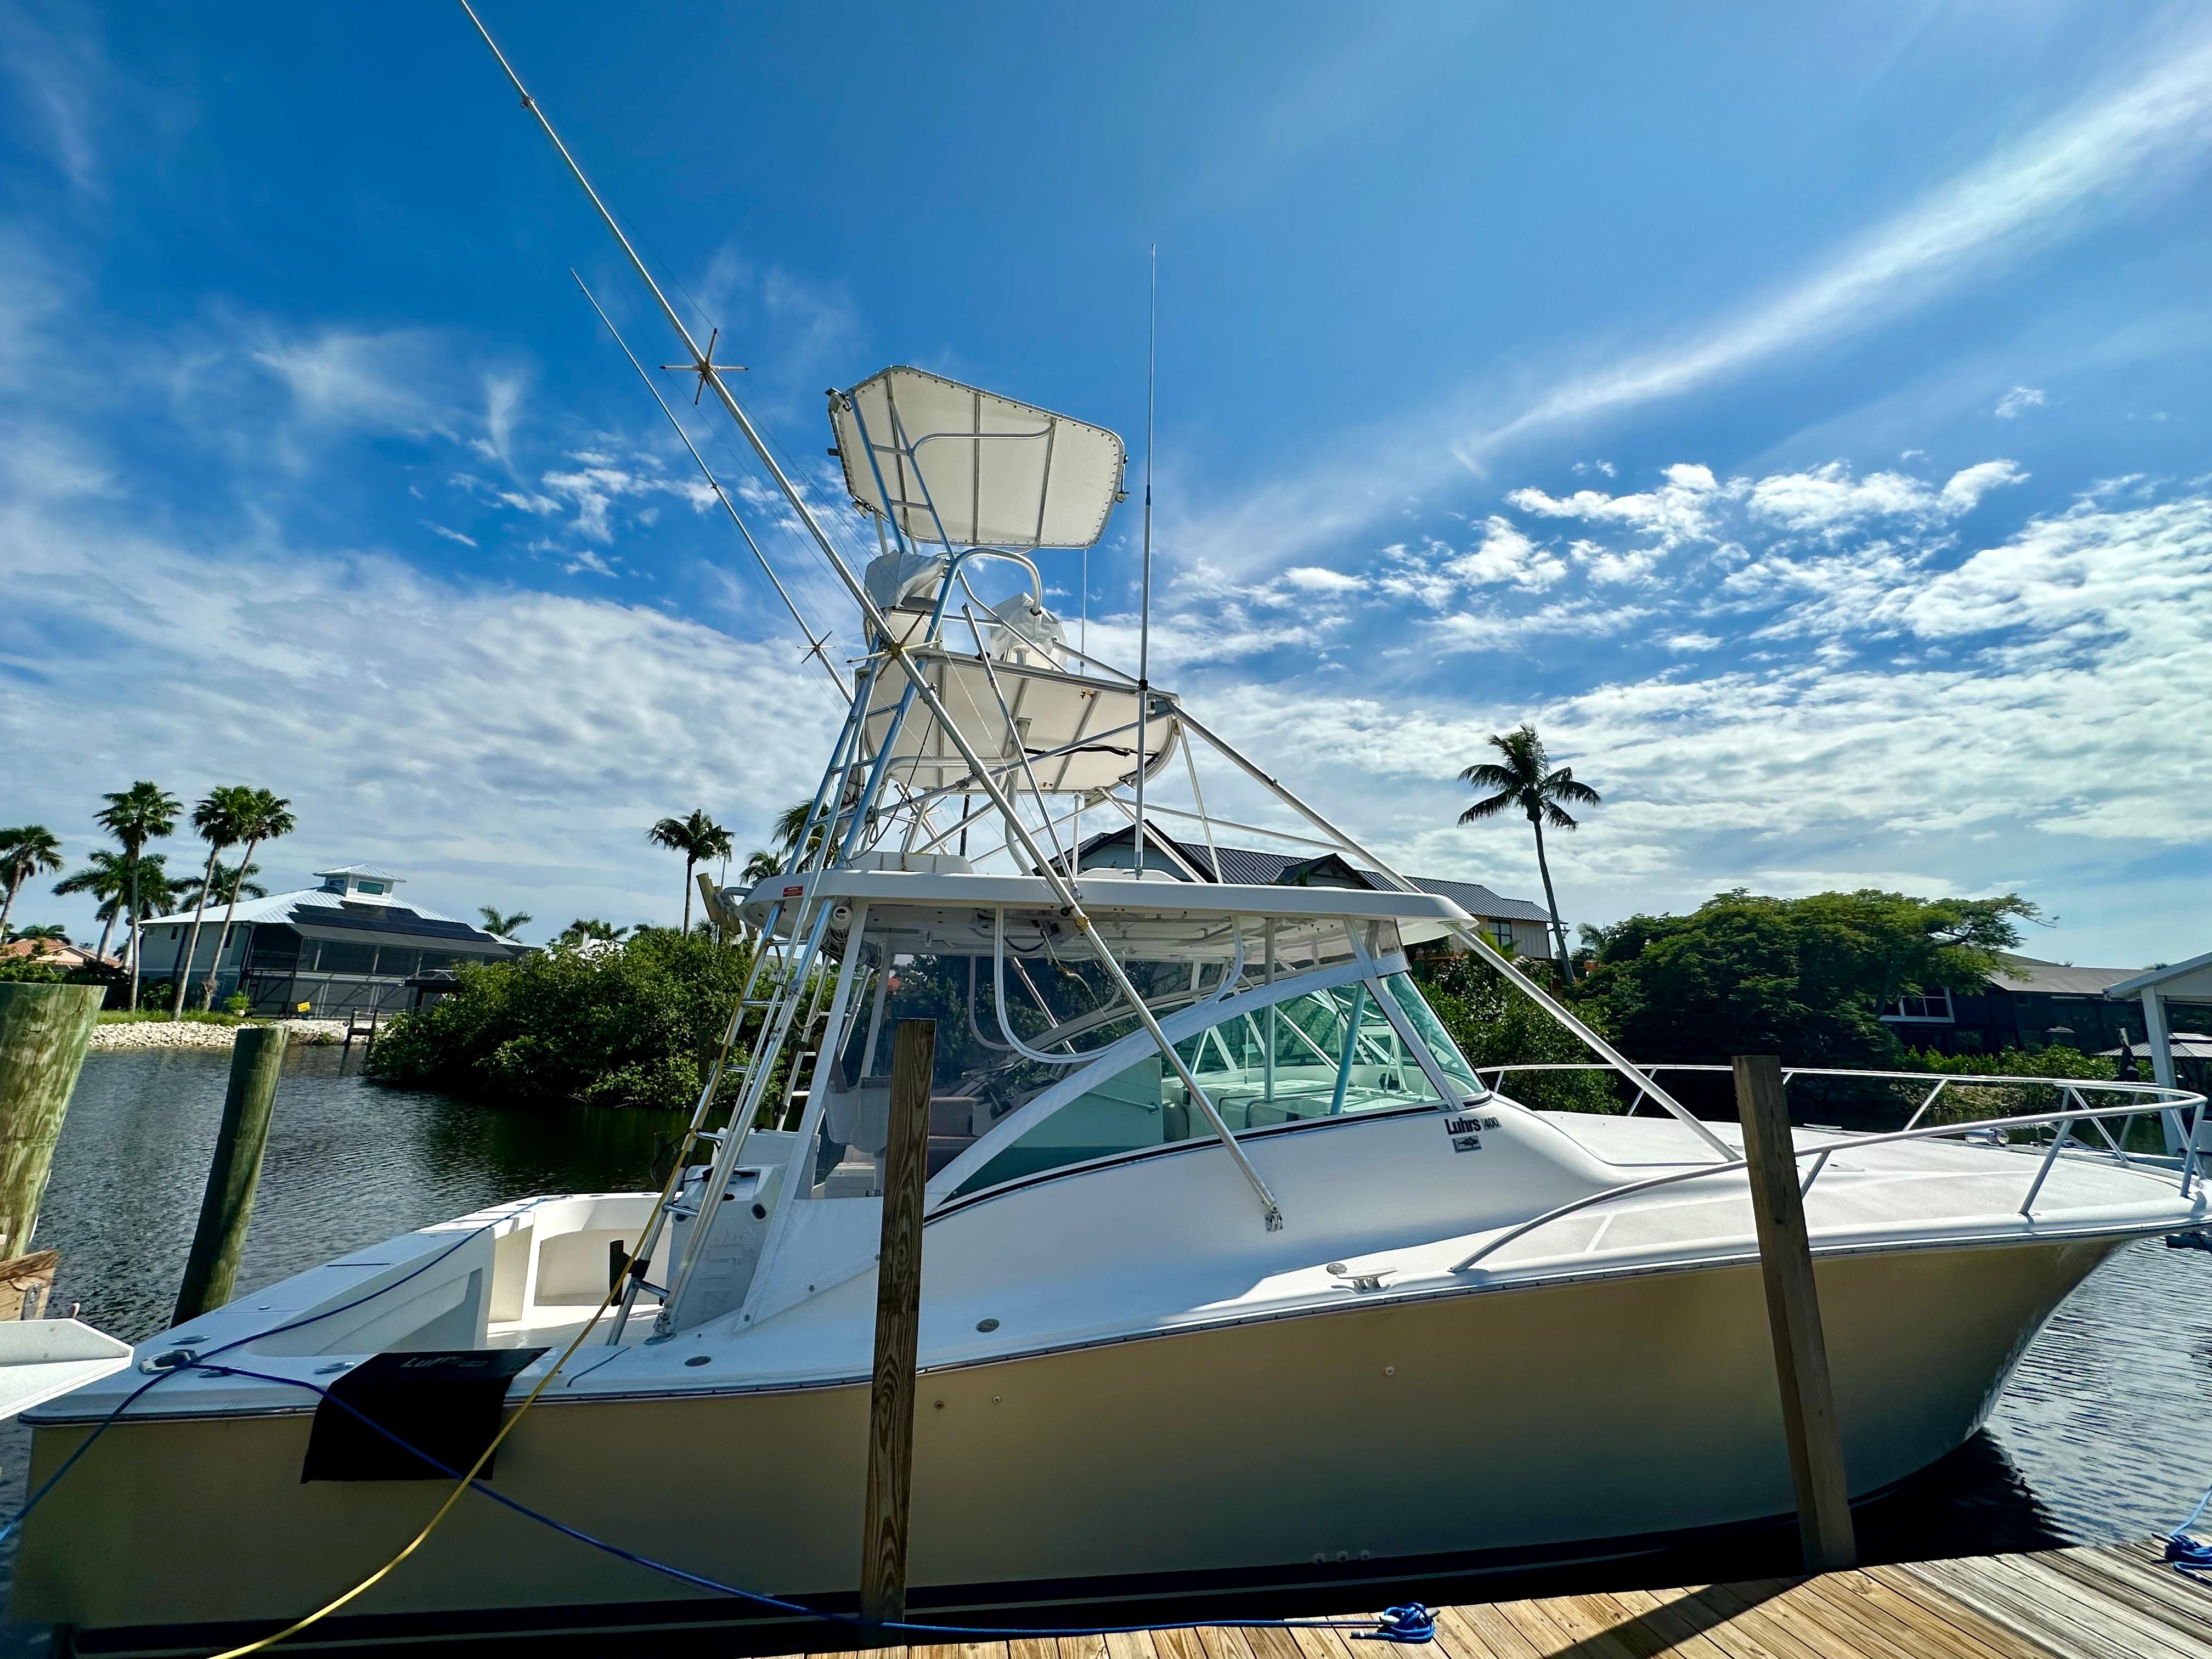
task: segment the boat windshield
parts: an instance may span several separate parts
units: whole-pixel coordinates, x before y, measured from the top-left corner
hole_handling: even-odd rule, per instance
[[[1409,1030],[1447,1082],[1480,1093],[1472,1071],[1408,975],[1400,972],[1285,996],[1255,1007],[1240,1008],[1174,1043],[1177,1053],[1232,1133],[1240,1137],[1285,1125],[1411,1106],[1434,1106],[1439,1098],[1418,1053],[1401,1030]],[[1181,1079],[1154,1050],[1054,1107],[960,1182],[952,1197],[1055,1169],[1213,1134]],[[1379,983],[1403,1021],[1394,1021],[1372,988]]]

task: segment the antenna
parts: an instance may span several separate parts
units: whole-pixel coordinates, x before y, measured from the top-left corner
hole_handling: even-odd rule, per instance
[[[760,549],[726,490],[602,307],[574,269],[569,274],[633,367],[691,456],[711,489],[724,508],[810,645],[806,656],[818,659],[849,705],[854,692],[823,650],[832,636],[826,633],[817,635]],[[702,392],[707,377],[701,375]]]
[[[1146,773],[1149,703],[1149,635],[1152,578],[1152,483],[1157,356],[1157,244],[1152,246],[1148,307],[1147,404],[1146,409],[1140,607],[1139,661],[1135,777],[1134,878],[1142,880],[1146,861]]]

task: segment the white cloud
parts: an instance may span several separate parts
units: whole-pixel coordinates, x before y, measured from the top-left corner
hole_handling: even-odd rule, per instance
[[[475,538],[441,525],[426,520],[420,521],[436,535],[468,547],[476,548],[478,544]]]
[[[71,31],[46,27],[22,6],[0,6],[0,64],[16,83],[21,108],[29,115],[50,160],[79,192],[100,194],[98,124],[105,100],[113,95],[100,44],[82,27]]]
[[[1794,531],[1832,533],[1873,518],[1903,519],[1929,525],[1972,511],[1992,489],[2024,482],[2028,475],[2008,460],[1998,459],[1978,464],[1958,471],[1939,489],[1909,475],[1885,471],[1854,477],[1845,463],[1833,462],[1802,472],[1768,476],[1750,487],[1749,502],[1752,513]]]
[[[0,583],[15,599],[0,611],[0,734],[16,811],[55,827],[73,861],[96,842],[90,818],[99,792],[150,775],[189,799],[215,783],[250,781],[293,798],[302,828],[260,860],[281,881],[331,860],[358,858],[393,865],[413,878],[410,896],[453,915],[487,902],[531,909],[552,926],[575,914],[673,921],[681,898],[680,866],[646,846],[641,829],[665,813],[702,805],[749,842],[762,840],[774,810],[811,790],[836,716],[827,690],[780,641],[757,644],[643,607],[443,581],[375,553],[331,553],[261,538],[189,547],[149,535],[126,513],[14,496],[0,507]]]
[[[2212,135],[2212,40],[2202,37],[2179,46],[2163,41],[2153,66],[2130,84],[2091,97],[1938,188],[1796,285],[1702,337],[1567,384],[1507,424],[1468,443],[1477,453],[1517,430],[1672,396],[1778,353],[1803,348],[1915,304],[1977,272],[1995,258],[2074,228],[2082,207],[2105,205],[2168,162],[2198,155]]]
[[[331,328],[307,337],[286,337],[264,329],[251,358],[286,384],[301,416],[311,423],[395,432],[411,437],[455,436],[448,412],[426,386],[434,380],[433,366],[446,343],[431,330],[405,329],[370,333]]]
[[[1923,194],[1893,217],[1834,251],[1794,283],[1678,341],[1586,374],[1553,374],[1553,391],[1517,408],[1484,387],[1463,387],[1406,423],[1374,435],[1349,459],[1311,463],[1175,526],[1178,542],[1228,565],[1293,555],[1341,540],[1442,482],[1482,472],[1510,443],[1547,428],[1623,411],[1717,382],[1784,355],[1816,348],[1919,306],[2022,253],[2130,206],[2181,167],[2197,164],[2212,139],[2212,35],[2201,30],[2180,39],[2148,30],[2134,78],[2103,87]],[[1341,458],[1352,447],[1340,435],[1316,446],[1317,453]]]
[[[606,560],[595,551],[587,548],[577,550],[572,559],[562,567],[564,573],[573,574],[584,570],[611,579],[618,574]]]
[[[1511,490],[1505,498],[1510,506],[1537,516],[1621,524],[1656,538],[1662,550],[1711,538],[1717,512],[1724,501],[1743,494],[1744,480],[1733,480],[1723,487],[1703,465],[1678,464],[1665,469],[1663,483],[1656,490],[1613,495],[1587,489],[1565,497],[1554,497],[1536,488]]]
[[[1537,544],[1505,518],[1493,515],[1485,522],[1483,540],[1470,551],[1447,560],[1442,567],[1445,573],[1470,586],[1484,586],[1504,583],[1527,592],[1540,591],[1557,582],[1565,573],[1566,565],[1557,555]]]
[[[1990,490],[2023,483],[2029,475],[2006,459],[1982,462],[1957,472],[1944,484],[1941,498],[1944,508],[1953,513],[1961,514],[1973,510]]]
[[[1669,636],[1664,642],[1668,649],[1679,653],[1698,653],[1711,650],[1723,643],[1717,635],[1699,632],[1686,632]]]
[[[1297,567],[1284,571],[1281,580],[1291,586],[1309,592],[1346,592],[1357,591],[1367,586],[1362,578],[1344,572],[1321,567]]]
[[[2045,405],[2046,399],[2043,390],[2016,385],[2000,399],[1994,410],[1996,418],[2014,419],[2026,409]]]

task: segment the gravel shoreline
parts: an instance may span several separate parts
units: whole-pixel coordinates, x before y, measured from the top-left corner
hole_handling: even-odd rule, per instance
[[[234,1045],[235,1033],[245,1027],[194,1021],[135,1021],[95,1025],[88,1043],[88,1053],[154,1048],[228,1050]],[[293,1043],[328,1044],[343,1040],[346,1023],[336,1020],[293,1019],[282,1022]]]

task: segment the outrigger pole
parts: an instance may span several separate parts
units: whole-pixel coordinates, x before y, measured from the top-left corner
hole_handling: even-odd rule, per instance
[[[879,654],[897,666],[908,683],[898,714],[918,696],[953,744],[992,805],[1079,932],[1090,939],[1110,978],[1206,1116],[1236,1166],[1259,1197],[1269,1231],[1281,1227],[1280,1207],[1110,950],[1096,936],[1073,885],[1042,850],[1000,787],[822,527],[722,379],[720,369],[701,349],[613,216],[466,0],[458,2],[654,299],[689,356],[703,389],[711,386],[883,645]],[[1453,932],[1487,963],[1724,1158],[1736,1154],[1649,1075],[1518,969],[1473,927],[1454,924]],[[1401,891],[1419,891],[1411,883],[1185,711],[1184,725],[1346,851],[1368,860]],[[884,775],[893,739],[888,732],[862,799],[854,803],[848,842],[857,836]],[[714,1179],[726,1183],[742,1138],[734,1118],[716,1159]],[[818,945],[823,917],[817,917],[796,972],[803,977]],[[864,700],[856,694],[851,720],[864,719]],[[1150,693],[1140,687],[1138,708],[1143,716]],[[860,736],[856,731],[848,764],[858,756]],[[1149,503],[1151,457],[1147,442],[1147,496]],[[781,1047],[781,1026],[772,1041]]]
[[[811,647],[805,654],[820,661],[849,706],[854,700],[854,690],[825,653],[830,634],[817,635],[760,549],[732,501],[653,381],[580,276],[572,268],[571,276],[666,417],[783,603]]]
[[[1152,560],[1152,488],[1157,354],[1157,245],[1151,249],[1148,314],[1147,398],[1146,427],[1145,489],[1143,517],[1135,783],[1134,847],[1134,878],[1143,879],[1146,860],[1145,808],[1147,747],[1147,720],[1150,702],[1149,642]],[[1220,879],[1218,866],[1213,878]]]
[[[1097,935],[1070,880],[1044,853],[991,772],[862,584],[852,571],[726,383],[718,365],[700,347],[622,228],[467,0],[457,0],[518,94],[598,212],[678,336],[704,389],[712,389],[861,611],[883,658],[896,665],[908,683],[903,702],[919,698],[956,750],[1078,933],[1090,940],[1109,976],[1212,1127],[1231,1161],[1261,1202],[1264,1224],[1271,1232],[1283,1226],[1280,1206],[1113,952]],[[726,1186],[743,1135],[735,1117],[720,1146],[707,1192],[718,1193]],[[890,757],[892,739],[888,733],[863,800],[857,804],[848,840],[856,836]],[[706,1205],[684,1266],[696,1265],[719,1204]],[[799,972],[803,975],[820,942],[828,910],[820,907]],[[763,1083],[771,1067],[755,1056],[757,1083]],[[771,1042],[779,1048],[788,1018],[780,1021]],[[864,707],[856,700],[853,718],[860,720]]]

